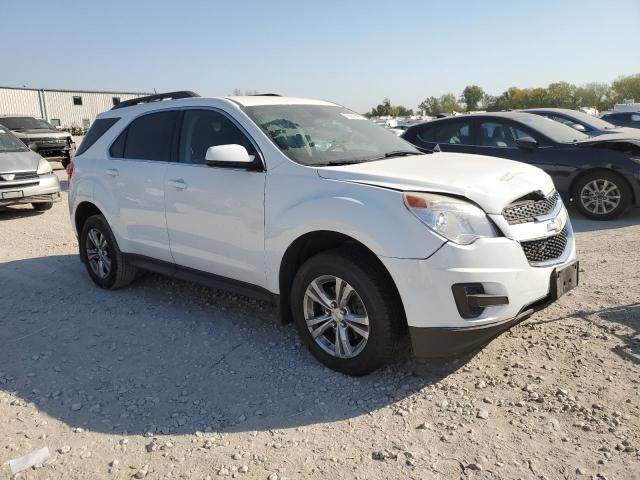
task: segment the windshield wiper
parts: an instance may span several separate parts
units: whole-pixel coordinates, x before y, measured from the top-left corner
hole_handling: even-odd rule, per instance
[[[367,158],[366,161],[372,161],[384,159],[389,158],[405,156],[419,155],[422,153],[418,151],[399,150],[391,151],[379,156]]]
[[[363,162],[363,160],[333,160],[335,161],[331,161],[314,164],[314,166],[335,166],[348,165],[357,164]]]

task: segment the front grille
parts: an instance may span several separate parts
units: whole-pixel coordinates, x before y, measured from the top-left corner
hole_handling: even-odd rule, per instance
[[[559,194],[555,192],[547,197],[537,200],[519,200],[504,208],[502,213],[507,222],[511,225],[534,221],[536,217],[549,214],[554,210],[559,200]]]
[[[568,234],[566,226],[559,234],[538,240],[520,242],[527,259],[530,263],[537,263],[550,261],[559,258],[564,252],[568,242]]]
[[[0,173],[0,190],[17,190],[39,184],[39,177],[35,171],[30,172],[22,172]]]
[[[10,181],[5,178],[10,178],[9,175],[13,175],[13,181],[29,179],[36,179],[39,177],[35,171],[29,171],[31,172],[0,173],[0,182],[5,181]]]

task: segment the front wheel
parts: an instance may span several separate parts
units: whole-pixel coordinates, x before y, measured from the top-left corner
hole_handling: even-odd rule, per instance
[[[575,186],[573,194],[575,204],[579,210],[585,217],[596,220],[610,220],[616,218],[627,210],[631,203],[632,192],[624,178],[613,172],[601,171],[589,173],[579,178]]]
[[[53,206],[53,202],[41,202],[37,203],[32,203],[32,208],[37,211],[43,211],[50,210]]]
[[[392,358],[403,320],[402,312],[393,286],[384,271],[369,258],[357,251],[346,249],[340,249],[318,254],[305,262],[295,276],[292,289],[292,310],[297,327],[304,342],[316,358],[331,369],[354,376],[366,375],[383,366]]]

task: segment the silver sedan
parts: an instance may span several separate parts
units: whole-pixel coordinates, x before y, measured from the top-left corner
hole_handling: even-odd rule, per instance
[[[18,204],[32,204],[33,208],[40,211],[50,209],[55,201],[60,201],[60,184],[48,161],[28,148],[8,130],[0,126],[0,207]]]

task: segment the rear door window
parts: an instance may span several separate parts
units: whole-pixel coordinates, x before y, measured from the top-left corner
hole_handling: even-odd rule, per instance
[[[529,137],[533,136],[528,133],[515,127],[509,123],[496,121],[489,122],[480,122],[480,145],[483,146],[505,148],[515,148],[516,146],[515,142],[518,138]]]
[[[455,144],[468,145],[472,144],[471,131],[471,120],[459,120],[461,121],[443,122],[437,122],[421,131],[416,134],[417,139],[423,142],[451,144]]]
[[[178,115],[178,111],[164,111],[145,115],[134,120],[112,145],[110,152],[113,157],[144,160],[171,161],[171,149],[174,130]]]

